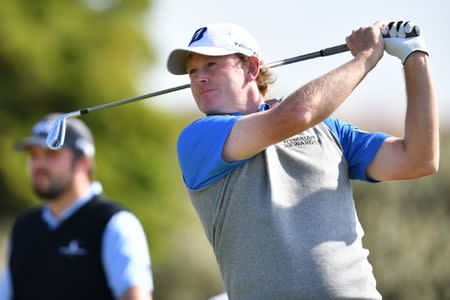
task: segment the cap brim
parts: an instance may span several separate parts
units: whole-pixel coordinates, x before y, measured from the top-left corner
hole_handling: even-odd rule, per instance
[[[19,142],[13,146],[14,150],[19,151],[23,151],[28,149],[33,146],[40,146],[45,148],[47,147],[46,143],[45,138],[35,137],[28,137]]]
[[[210,56],[220,56],[233,54],[239,51],[213,47],[202,47],[200,46],[198,47],[182,48],[173,50],[170,54],[167,63],[167,67],[170,73],[177,75],[182,75],[187,74],[186,65],[187,61],[187,57],[189,53],[195,53]]]

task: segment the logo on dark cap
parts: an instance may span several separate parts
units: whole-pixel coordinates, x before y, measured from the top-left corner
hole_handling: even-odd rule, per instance
[[[33,126],[32,130],[32,134],[38,136],[47,135],[49,132],[52,125],[53,124],[51,120],[46,119],[46,120],[39,121],[36,125]]]
[[[203,38],[204,33],[207,31],[207,27],[203,27],[197,30],[196,31],[193,35],[193,36],[189,44],[189,46],[193,43]]]

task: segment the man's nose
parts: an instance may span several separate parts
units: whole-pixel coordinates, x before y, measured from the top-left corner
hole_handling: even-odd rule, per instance
[[[41,155],[32,155],[30,158],[30,165],[34,168],[40,168],[46,165],[46,160],[45,156]]]
[[[208,78],[206,72],[199,70],[198,70],[194,76],[193,81],[194,83],[199,84],[204,84],[208,82]]]

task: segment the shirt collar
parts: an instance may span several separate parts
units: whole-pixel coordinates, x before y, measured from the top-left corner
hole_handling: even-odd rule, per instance
[[[269,109],[270,107],[270,105],[266,103],[262,103],[262,105],[261,103],[258,109],[258,112],[261,112]],[[240,112],[235,112],[237,113],[230,114],[234,116],[239,116],[243,114]]]
[[[270,107],[270,105],[266,103],[263,102],[260,106],[258,110],[258,112],[261,112],[269,109]]]
[[[42,217],[44,221],[48,224],[49,228],[53,230],[57,228],[62,222],[71,216],[82,206],[95,196],[101,194],[103,191],[102,185],[97,181],[93,181],[87,192],[73,203],[65,210],[62,213],[59,217],[56,217],[52,214],[48,205],[44,205],[42,212]]]

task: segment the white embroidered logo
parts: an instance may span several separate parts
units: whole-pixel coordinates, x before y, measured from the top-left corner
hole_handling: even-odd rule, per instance
[[[68,245],[69,246],[63,246],[59,248],[59,250],[60,254],[70,256],[82,256],[87,255],[87,250],[80,247],[78,241],[74,240],[71,240]]]
[[[310,146],[315,145],[319,143],[317,137],[313,135],[306,135],[302,136],[296,136],[283,141],[284,146],[287,148],[298,148],[306,146]]]

